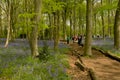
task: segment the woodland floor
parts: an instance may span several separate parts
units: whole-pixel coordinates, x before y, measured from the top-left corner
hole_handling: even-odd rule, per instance
[[[96,74],[96,76],[97,76],[99,80],[120,80],[120,62],[119,62],[115,60],[113,60],[105,56],[100,52],[95,50],[92,50],[93,56],[94,57],[81,57],[83,62],[85,65],[86,66],[89,68],[92,68]],[[71,44],[69,45],[71,49],[71,51],[68,52],[69,60],[70,68],[67,70],[68,74],[72,75],[72,80],[91,80],[90,77],[87,72],[84,72],[79,69],[75,64],[75,63],[77,60],[77,58],[73,55],[72,54],[72,50],[77,50],[79,53],[79,54],[83,54],[83,47],[78,46],[75,42],[74,44]]]
[[[95,72],[99,80],[120,80],[120,62],[119,62],[115,60],[113,60],[105,56],[100,52],[95,50],[92,50],[93,56],[94,57],[82,57],[81,55],[81,58],[83,62],[88,68],[92,68]],[[67,71],[69,75],[70,74],[72,76],[72,80],[91,80],[89,75],[86,70],[85,72],[84,70],[84,72],[79,69],[75,64],[76,61],[78,60],[76,56],[72,55],[72,51],[75,50],[76,50],[80,53],[78,54],[83,54],[83,49],[84,51],[83,47],[78,46],[77,43],[72,44],[72,43],[69,45],[65,45],[64,43],[60,43],[59,46],[59,48],[65,48],[69,46],[70,48],[70,50],[67,55],[68,55],[70,67]],[[29,55],[31,54],[27,54],[30,53],[29,45],[27,41],[19,39],[17,39],[17,40],[10,43],[8,47],[9,48],[4,48],[5,39],[1,39],[0,44],[1,53],[8,53],[9,50],[9,54],[13,53],[13,52],[17,54],[18,56],[23,55]],[[105,46],[104,45],[104,44],[109,46],[108,48],[112,46],[113,44],[113,40],[109,39],[103,41],[103,40],[98,39],[93,41],[93,45]],[[51,41],[47,41],[47,45],[48,43],[50,47],[51,47],[55,46],[52,44],[55,42]],[[39,40],[38,45],[43,46],[43,41],[40,41]],[[7,58],[3,58],[3,61],[7,60],[5,59]],[[6,61],[9,62],[9,60]],[[24,47],[24,51],[23,49]]]

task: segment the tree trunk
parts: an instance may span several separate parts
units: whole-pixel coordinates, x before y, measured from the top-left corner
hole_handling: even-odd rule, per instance
[[[101,16],[102,24],[102,28],[103,40],[105,37],[105,29],[104,18],[104,14],[102,10]],[[103,5],[103,0],[101,0],[101,5]]]
[[[3,33],[2,28],[2,17],[0,15],[0,36],[1,38],[3,36],[2,31]],[[0,7],[0,14],[2,14],[2,9]]]
[[[59,21],[58,12],[54,12],[54,51],[58,51],[58,47],[59,39],[59,24],[58,26],[59,22],[58,19]]]
[[[11,5],[10,1],[6,2],[8,3],[8,7],[7,20],[7,37],[4,47],[7,47],[10,39],[10,35],[11,31],[10,33],[11,29],[10,31],[11,27],[11,14],[10,16],[11,10]]]
[[[72,34],[73,31],[72,30],[73,23],[72,25],[72,10],[69,15],[71,16],[69,16],[70,18],[70,37],[74,36]]]
[[[60,34],[60,22],[61,24],[60,19],[60,11],[58,11],[57,14],[57,27],[58,25],[57,30],[58,33],[57,34],[57,41],[59,44]]]
[[[34,58],[36,56],[39,55],[38,50],[38,44],[37,46],[38,39],[37,41],[38,35],[38,26],[40,18],[41,13],[40,15],[39,13],[41,12],[41,8],[42,2],[41,0],[34,0],[34,10],[35,14],[32,20],[33,20],[34,24],[33,22],[33,25],[32,31],[31,34],[30,38],[31,36],[30,41],[31,53]]]
[[[75,8],[76,4],[76,0],[74,0],[74,4],[73,15],[73,35],[76,36],[76,6]]]
[[[15,38],[14,34],[15,36],[14,32],[15,28],[14,30],[14,23],[15,19],[14,21],[15,17],[14,16],[16,15],[14,9],[14,4],[12,2],[11,4],[10,17],[10,39],[12,42]],[[13,13],[14,13],[14,14],[13,15]]]
[[[63,14],[63,18],[62,16],[63,20],[63,37],[64,41],[66,38],[66,9],[65,7]]]
[[[120,0],[119,0],[118,5],[116,12],[115,18],[114,29],[114,46],[117,50],[118,49],[120,48]]]
[[[111,29],[112,31],[111,26],[111,15],[110,17],[111,12],[112,11],[108,10],[108,36],[110,37],[112,33],[112,32]],[[108,0],[108,4],[111,4],[111,0]]]
[[[87,56],[85,55],[91,56],[92,54],[91,49],[92,35],[92,0],[87,0],[87,5],[86,18],[86,32],[85,45],[84,55]]]
[[[79,10],[79,30],[78,34],[83,34],[82,31],[82,17],[81,14],[82,16],[81,12],[82,13],[80,9]]]
[[[110,10],[108,10],[108,35],[110,38],[111,34],[111,21],[110,14]]]
[[[54,39],[53,38],[53,18],[52,14],[49,14],[49,22],[50,32],[49,36],[50,34],[50,40]]]
[[[95,13],[94,16],[94,34],[97,35],[97,17]]]

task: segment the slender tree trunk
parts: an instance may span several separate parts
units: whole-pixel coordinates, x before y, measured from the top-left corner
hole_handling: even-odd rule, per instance
[[[108,35],[110,38],[111,34],[111,21],[110,14],[110,10],[108,10]]]
[[[111,12],[112,11],[108,10],[108,36],[110,37],[112,33],[112,32],[111,29],[112,31],[111,26],[111,15],[110,17]],[[108,0],[108,4],[111,4],[111,0]]]
[[[116,12],[115,18],[114,29],[114,46],[116,49],[120,49],[120,0],[119,0],[118,5]]]
[[[57,16],[56,13],[57,12],[53,13],[54,19],[54,30],[53,28],[54,32],[53,35],[54,33],[54,38],[53,36],[54,40],[54,49],[56,52],[57,48],[57,39],[56,41],[57,35],[57,18],[56,20]]]
[[[38,50],[38,44],[37,46],[38,40],[37,41],[38,35],[38,26],[40,18],[40,15],[42,14],[38,14],[42,12],[41,11],[42,0],[34,0],[34,10],[35,14],[33,19],[32,19],[34,23],[33,24],[32,33],[31,31],[31,35],[30,38],[31,36],[30,41],[31,53],[34,58],[36,56],[39,55]]]
[[[54,39],[53,38],[53,18],[52,14],[49,14],[49,22],[50,32],[49,36],[50,34],[50,40]]]
[[[7,20],[7,37],[4,47],[7,47],[10,39],[10,35],[11,31],[10,33],[11,25],[11,14],[10,16],[11,10],[11,4],[9,0],[8,1],[8,7]]]
[[[72,10],[70,13],[70,37],[74,36],[72,34],[73,31],[72,30],[73,23],[72,25]]]
[[[105,37],[105,29],[104,18],[104,14],[102,10],[101,16],[102,24],[102,28],[103,40]],[[103,5],[103,0],[101,0],[101,5]]]
[[[8,15],[8,20],[6,21],[8,21],[7,25],[8,23],[7,32],[7,37],[4,47],[7,47],[10,39],[10,15]]]
[[[82,34],[83,34],[82,31],[82,19],[81,21],[82,17],[81,14],[82,16],[80,8],[79,10],[79,32],[77,33]]]
[[[3,36],[2,31],[3,33],[2,28],[2,17],[0,15],[0,36],[1,38]],[[2,9],[0,7],[0,14],[2,14]]]
[[[92,0],[87,0],[87,5],[86,18],[86,32],[85,45],[84,55],[86,55],[91,56],[92,54],[91,48],[92,36]]]
[[[66,38],[66,9],[65,7],[63,14],[63,18],[62,16],[63,20],[63,37],[64,41]]]
[[[60,34],[60,22],[61,24],[60,19],[60,11],[58,11],[57,14],[57,27],[58,25],[57,30],[58,34],[57,35],[57,41],[59,44]]]
[[[97,35],[97,24],[96,26],[97,22],[97,18],[95,13],[94,15],[94,34]]]
[[[76,4],[76,0],[74,0],[74,4],[73,15],[73,31],[74,37],[76,34],[76,6],[75,8]]]
[[[16,14],[14,13],[13,15],[14,10],[14,8],[13,10],[14,4],[12,2],[11,4],[10,17],[10,40],[14,40],[14,32],[13,34],[14,30],[14,16],[12,16]]]
[[[60,19],[59,15],[59,11],[58,11],[54,13],[54,50],[57,51],[58,51],[58,47],[59,39],[59,27],[60,29],[59,25],[60,27],[59,23],[60,24],[59,20],[60,22],[59,17]]]

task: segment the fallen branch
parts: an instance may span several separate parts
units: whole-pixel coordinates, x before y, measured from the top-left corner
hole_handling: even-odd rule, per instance
[[[91,67],[90,69],[89,67],[88,72],[91,78],[91,80],[98,80],[98,79],[93,69]]]
[[[87,69],[83,64],[79,62],[75,62],[75,65],[79,68],[81,69],[79,70],[85,71]]]
[[[109,51],[106,51],[106,52],[100,49],[96,48],[91,48],[98,51],[99,51],[106,56],[110,58],[120,62],[120,57],[118,57],[114,55],[111,54],[114,54]]]

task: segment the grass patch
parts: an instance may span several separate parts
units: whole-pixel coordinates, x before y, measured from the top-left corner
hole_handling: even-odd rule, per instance
[[[120,57],[120,50],[116,50],[113,46],[107,46],[103,45],[105,46],[94,46],[95,48],[100,49],[106,52],[109,52],[107,51],[111,52],[111,54],[116,56],[119,57]]]
[[[0,68],[0,79],[6,78],[6,80],[71,80],[69,74],[68,76],[66,72],[66,68],[70,67],[69,66],[69,65],[67,61],[67,56],[64,54],[62,53],[65,53],[67,49],[60,49],[60,52],[58,53],[51,53],[49,57],[45,62],[41,60],[37,59],[39,58],[35,59],[31,58],[31,56],[30,55],[26,55],[28,56],[21,54],[23,55],[19,55],[15,53],[9,53],[9,51],[5,51],[8,53],[2,53],[1,48],[0,51],[0,65],[1,63]],[[51,51],[53,52],[52,49]]]

